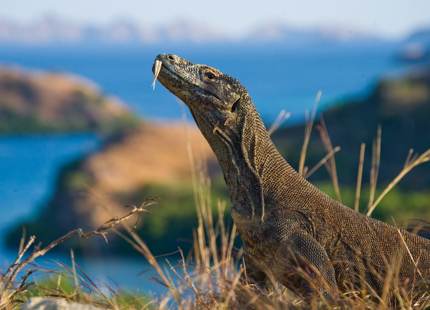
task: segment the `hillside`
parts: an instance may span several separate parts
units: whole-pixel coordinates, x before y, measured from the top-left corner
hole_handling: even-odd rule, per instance
[[[363,182],[368,185],[371,159],[371,149],[379,124],[382,130],[381,161],[378,182],[381,188],[394,178],[402,168],[410,149],[420,153],[430,148],[430,68],[423,68],[418,71],[414,71],[401,76],[386,78],[378,83],[368,97],[361,100],[345,100],[334,107],[324,111],[321,115],[324,119],[334,146],[340,146],[341,150],[336,156],[336,162],[340,181],[352,197],[356,181],[360,144],[366,143],[366,152]],[[430,219],[430,163],[417,168],[404,178],[397,189],[383,201],[382,207],[377,209],[376,216],[385,220],[405,220],[412,217]],[[292,128],[286,128],[276,132],[274,138],[275,142],[281,149],[285,157],[297,167],[304,134],[304,126],[300,125]],[[314,165],[324,156],[325,152],[317,129],[318,123],[311,138],[307,161],[310,166]],[[313,182],[322,184],[330,180],[326,169],[321,169],[311,178]]]
[[[422,62],[429,63],[430,59],[430,28],[422,28],[408,35],[402,43],[402,47],[398,54],[398,58],[403,61],[408,62]]]
[[[41,132],[80,132],[84,131],[109,132],[126,127],[133,126],[136,122],[135,118],[119,100],[105,96],[94,84],[81,78],[69,75],[57,73],[35,72],[9,67],[0,67],[0,134],[32,133]]]
[[[357,164],[360,143],[367,143],[367,157],[370,163],[370,149],[379,124],[382,128],[382,141],[380,183],[388,182],[401,168],[411,147],[417,152],[421,152],[430,147],[430,125],[429,121],[430,111],[430,69],[423,69],[419,71],[410,72],[406,75],[385,79],[379,82],[369,96],[362,100],[354,100],[339,102],[336,106],[325,111],[321,114],[324,119],[334,145],[339,145],[342,149],[337,157],[341,179],[349,185],[355,181],[355,173],[351,173],[351,168],[355,168]],[[297,146],[302,144],[304,127],[300,125],[292,128],[287,128],[276,133],[274,139],[277,144],[281,145],[285,155],[293,162],[297,162],[300,150]],[[424,166],[411,174],[402,184],[403,188],[420,189],[430,189],[430,166]],[[310,162],[318,160],[324,151],[317,130],[315,130],[311,141]]]
[[[43,241],[49,241],[67,231],[79,227],[84,229],[95,228],[111,218],[127,212],[127,206],[141,204],[146,198],[155,198],[158,202],[144,217],[144,223],[134,223],[159,254],[176,248],[178,239],[192,239],[192,228],[195,223],[195,212],[192,189],[192,170],[188,150],[189,145],[196,162],[217,169],[213,153],[197,128],[182,123],[168,124],[145,123],[135,130],[117,137],[109,142],[99,151],[63,168],[58,177],[57,187],[52,197],[42,208],[40,214],[31,221],[20,225],[9,234],[8,241],[11,246],[16,246],[23,226],[27,227],[28,233],[35,234]],[[112,240],[107,247],[101,239],[88,241],[76,240],[74,247],[93,254],[100,254],[105,250],[111,253],[121,252],[124,244]]]

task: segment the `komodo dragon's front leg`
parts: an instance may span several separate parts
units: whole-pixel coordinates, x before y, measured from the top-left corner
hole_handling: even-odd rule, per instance
[[[315,287],[309,287],[316,284],[321,292],[333,294],[337,287],[334,268],[324,248],[318,243],[316,239],[303,230],[296,229],[286,234],[283,238],[279,247],[275,255],[275,260],[280,270],[276,270],[277,275],[275,275],[281,283],[288,287],[291,286],[288,282],[297,280],[298,268],[303,270],[301,279],[306,287],[302,287],[306,290],[312,291]],[[293,274],[293,280],[291,276]]]
[[[244,247],[247,278],[261,288],[265,287],[268,283],[274,283],[274,280],[281,282],[285,287],[298,287],[306,293],[310,293],[316,289],[324,293],[335,294],[337,286],[334,268],[331,261],[325,250],[312,235],[308,232],[307,227],[303,218],[294,214],[285,219],[280,221],[276,220],[263,223],[255,223],[252,229],[253,231],[261,229],[260,235],[271,236],[276,238],[271,241],[267,240],[258,240],[248,239]],[[279,218],[277,215],[272,218]]]

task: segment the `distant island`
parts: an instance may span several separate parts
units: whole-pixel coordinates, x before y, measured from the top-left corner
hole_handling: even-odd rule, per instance
[[[79,77],[60,73],[38,72],[9,67],[0,67],[0,134],[18,134],[64,132],[91,132],[108,133],[134,126],[138,121],[122,102],[118,100],[105,95],[91,82]]]

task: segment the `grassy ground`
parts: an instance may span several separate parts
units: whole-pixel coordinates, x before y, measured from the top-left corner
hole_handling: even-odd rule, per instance
[[[107,289],[101,290],[98,288],[82,275],[73,276],[73,272],[64,271],[66,272],[55,272],[54,274],[37,281],[25,291],[17,296],[17,300],[24,302],[34,297],[59,297],[71,302],[76,302],[86,304],[90,304],[104,308],[133,309],[149,309],[153,303],[150,297],[140,294],[123,291],[116,291],[112,289]]]

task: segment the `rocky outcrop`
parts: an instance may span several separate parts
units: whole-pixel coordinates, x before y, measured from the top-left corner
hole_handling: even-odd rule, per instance
[[[56,132],[90,131],[99,132],[110,132],[135,125],[136,120],[123,104],[119,100],[106,96],[91,82],[79,77],[57,73],[33,72],[15,68],[0,67],[0,133],[13,133]]]
[[[23,310],[81,310],[100,310],[104,308],[102,308],[87,304],[83,304],[74,302],[70,302],[66,300],[61,298],[43,297],[34,297],[20,307]]]

